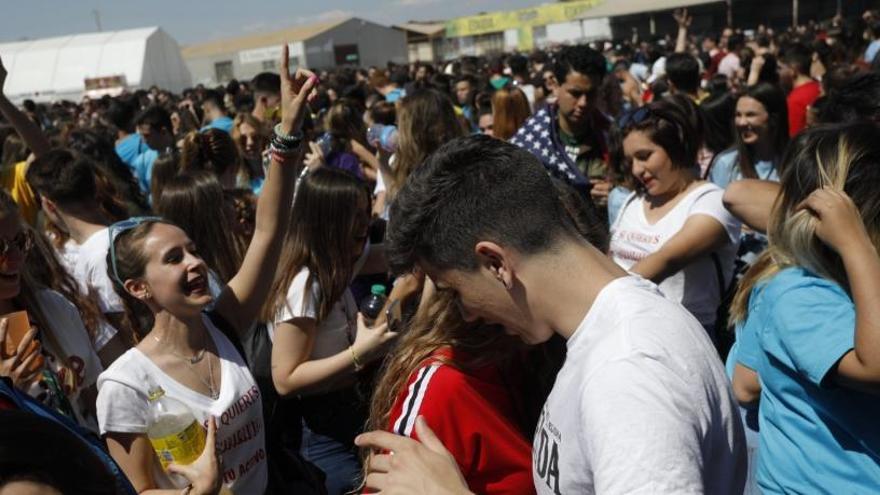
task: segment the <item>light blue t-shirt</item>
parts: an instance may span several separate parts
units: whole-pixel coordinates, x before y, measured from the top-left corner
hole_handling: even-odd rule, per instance
[[[149,198],[152,175],[153,164],[160,154],[151,148],[146,147],[141,153],[136,156],[130,164],[131,169],[133,174],[137,180],[141,190]]]
[[[631,192],[630,190],[622,186],[615,186],[609,193],[607,202],[608,220],[610,225],[614,225],[615,222],[620,211],[624,205]]]
[[[234,121],[230,117],[226,116],[222,116],[213,120],[207,125],[201,128],[200,132],[213,128],[219,129],[231,134],[234,125]]]
[[[738,164],[738,151],[733,148],[718,154],[714,159],[710,169],[708,180],[722,188],[726,189],[728,185],[732,182],[743,179],[742,173]],[[779,177],[775,165],[772,161],[759,161],[755,163],[755,169],[759,179],[779,182]]]
[[[880,397],[837,386],[829,377],[839,360],[854,347],[855,306],[848,294],[836,283],[796,267],[783,270],[752,290],[748,317],[738,336],[737,361],[757,371],[762,387],[760,402],[760,442],[757,471],[758,483],[763,493],[876,493],[880,484]]]
[[[880,51],[880,38],[871,42],[866,49],[864,56],[864,61],[869,64],[873,62],[874,59]]]
[[[146,144],[139,133],[133,133],[128,136],[115,145],[115,150],[117,154],[123,162],[131,167],[135,158],[147,148]]]

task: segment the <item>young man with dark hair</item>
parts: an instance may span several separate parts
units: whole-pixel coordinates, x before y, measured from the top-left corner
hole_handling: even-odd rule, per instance
[[[129,165],[143,193],[149,196],[153,163],[159,155],[173,148],[174,142],[173,127],[169,113],[162,107],[155,105],[142,110],[135,119],[135,125],[138,133],[147,146],[139,153]]]
[[[392,204],[387,234],[387,253],[390,266],[399,273],[417,267],[429,277],[438,291],[453,296],[465,320],[497,324],[529,344],[540,344],[557,334],[567,340],[567,357],[542,410],[533,445],[533,480],[538,494],[589,493],[742,493],[746,473],[743,430],[724,370],[713,346],[700,323],[680,305],[665,298],[654,283],[628,274],[578,234],[556,193],[550,177],[530,153],[485,136],[470,136],[447,143],[415,170]],[[468,493],[450,455],[423,422],[415,428],[419,441],[383,432],[369,433],[358,438],[357,444],[391,453],[371,457],[367,487],[394,493],[424,493],[425,487],[442,487],[448,493]]]
[[[523,91],[527,98],[530,108],[534,108],[535,96],[535,87],[531,83],[531,79],[529,71],[529,60],[525,55],[515,54],[507,58],[507,65],[510,70],[514,85]]]
[[[274,126],[280,118],[280,77],[277,73],[267,72],[257,74],[251,81],[251,85],[254,99],[254,108],[252,114],[256,119],[269,126]]]
[[[585,195],[589,194],[596,205],[602,207],[607,206],[607,196],[612,186],[607,180],[608,131],[611,122],[597,107],[597,98],[606,73],[606,60],[600,53],[586,46],[564,47],[558,56],[553,70],[557,84],[554,90],[557,103],[541,110],[528,119],[510,141],[537,156],[551,174],[567,182]]]
[[[219,129],[231,134],[234,122],[227,114],[224,101],[224,96],[219,91],[213,90],[207,90],[202,100],[201,107],[203,112],[205,125],[200,129],[203,131],[213,128]]]
[[[803,44],[795,43],[786,47],[780,56],[780,74],[783,79],[792,80],[792,88],[787,97],[787,101],[789,125],[789,133],[792,137],[799,133],[806,125],[807,109],[821,95],[821,85],[810,76],[810,67],[812,63],[812,50]]]
[[[674,53],[667,56],[665,66],[667,80],[670,86],[670,94],[682,93],[691,98],[694,102],[699,103],[700,99],[700,68],[698,60],[692,55],[685,53]]]
[[[116,130],[116,135],[115,150],[120,159],[130,167],[136,157],[145,149],[146,145],[143,141],[142,137],[136,132],[134,121],[136,110],[135,102],[130,98],[126,98],[121,97],[113,100],[105,113],[106,118],[113,126]]]
[[[102,325],[97,329],[96,347],[103,361],[111,360],[125,351],[124,340],[114,330],[128,328],[124,323],[124,304],[115,291],[108,275],[106,259],[109,246],[108,226],[112,223],[103,213],[97,199],[97,188],[94,163],[87,158],[64,149],[54,149],[37,158],[28,168],[27,181],[39,197],[41,209],[48,221],[70,236],[76,246],[67,248],[73,260],[71,274],[80,285],[80,289],[85,295],[96,295],[99,307],[113,328]],[[112,341],[113,345],[104,350],[104,346]]]

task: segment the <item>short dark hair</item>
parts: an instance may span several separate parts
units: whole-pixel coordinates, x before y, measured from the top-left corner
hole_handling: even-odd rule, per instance
[[[124,98],[120,97],[113,100],[105,113],[107,120],[116,128],[125,132],[134,133],[134,120],[137,109],[134,99],[128,98]]]
[[[691,94],[698,92],[700,81],[700,70],[698,60],[693,56],[686,53],[673,53],[666,58],[665,69],[668,80],[673,84],[677,90]]]
[[[280,86],[281,82],[279,74],[271,72],[262,72],[253,77],[251,84],[252,89],[255,94],[263,93],[274,94],[280,94]]]
[[[135,125],[149,125],[151,129],[157,130],[166,129],[171,132],[173,128],[169,112],[159,105],[153,105],[141,111],[135,118]]]
[[[97,189],[95,171],[95,164],[84,156],[66,149],[53,149],[35,160],[30,166],[26,174],[26,178],[31,187],[40,195],[62,205],[79,203],[89,199],[95,199]]]
[[[664,149],[676,168],[688,168],[696,165],[698,152],[703,140],[703,127],[698,108],[690,98],[682,95],[672,95],[654,101],[642,110],[635,110],[634,113],[647,112],[645,117],[640,120],[633,119],[621,129],[621,133],[624,138],[632,131],[640,131],[645,133],[652,142]]]
[[[564,47],[558,54],[555,62],[553,72],[559,84],[563,84],[568,74],[572,72],[577,72],[585,75],[591,78],[591,82],[598,88],[607,73],[607,68],[606,61],[603,55],[597,51],[585,45]]]
[[[439,269],[475,270],[478,264],[473,251],[476,243],[482,240],[490,240],[513,248],[527,255],[546,251],[562,236],[577,237],[578,233],[558,197],[557,191],[545,169],[531,153],[509,143],[482,135],[473,135],[455,139],[442,146],[409,176],[391,206],[387,234],[387,255],[390,267],[398,273],[408,270],[417,262],[424,261]],[[528,198],[530,208],[522,208],[523,198]]]
[[[516,75],[528,76],[528,58],[522,55],[515,54],[510,56],[507,60],[507,64],[510,68],[512,73]]]
[[[225,107],[224,98],[222,94],[218,91],[214,90],[206,90],[202,99],[202,103],[208,103],[214,106],[223,111],[225,111]]]
[[[801,43],[792,43],[784,48],[780,57],[783,63],[797,68],[798,72],[805,75],[809,75],[812,62],[812,55],[813,51],[808,47]]]

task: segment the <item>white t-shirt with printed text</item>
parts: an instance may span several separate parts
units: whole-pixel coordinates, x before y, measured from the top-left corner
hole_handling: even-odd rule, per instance
[[[222,456],[222,476],[224,485],[234,493],[243,495],[262,494],[265,490],[268,478],[261,393],[246,363],[230,341],[213,324],[207,316],[203,315],[205,325],[214,342],[221,362],[221,387],[219,397],[214,400],[181,384],[169,376],[137,348],[130,349],[113,363],[98,379],[99,393],[97,403],[98,418],[102,435],[108,432],[129,433],[146,433],[149,421],[149,392],[160,386],[167,396],[179,400],[188,406],[197,420],[205,427],[210,416],[217,417],[217,454]],[[173,482],[157,471],[153,476],[162,488],[174,488]]]
[[[567,343],[567,356],[541,414],[533,445],[533,478],[538,495],[582,494],[675,493],[726,495],[742,493],[746,471],[745,441],[739,414],[720,360],[703,327],[680,305],[664,297],[655,284],[634,276],[614,280],[600,292],[587,314]]]
[[[715,252],[721,265],[724,280],[722,286],[711,253],[706,254],[691,262],[680,271],[668,277],[659,284],[661,290],[669,299],[682,303],[705,327],[714,324],[722,289],[726,289],[733,274],[734,262],[740,236],[741,222],[725,209],[722,200],[724,190],[712,183],[705,183],[695,188],[683,198],[664,216],[652,225],[645,216],[645,201],[634,192],[626,201],[611,228],[611,239],[609,253],[615,262],[628,271],[639,261],[660,249],[681,230],[690,218],[697,215],[705,215],[718,221],[725,229],[729,242]]]

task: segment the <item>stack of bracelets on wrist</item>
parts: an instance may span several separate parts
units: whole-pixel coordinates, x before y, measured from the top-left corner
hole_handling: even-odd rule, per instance
[[[284,133],[281,128],[281,123],[275,126],[274,131],[269,148],[269,153],[272,158],[280,163],[286,162],[295,157],[298,153],[304,137],[301,132],[297,132],[290,135]]]

